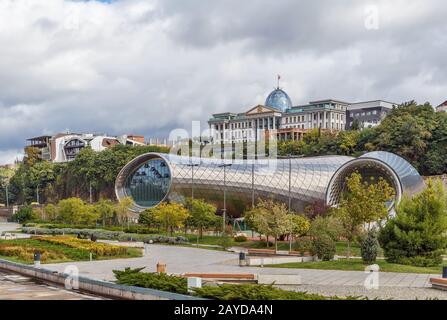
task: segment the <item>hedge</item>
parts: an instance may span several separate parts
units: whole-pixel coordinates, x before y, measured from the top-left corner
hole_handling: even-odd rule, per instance
[[[21,232],[37,235],[79,235],[83,238],[90,238],[92,235],[98,239],[107,240],[112,240],[124,242],[125,241],[140,241],[146,243],[159,243],[180,244],[189,243],[187,238],[179,236],[175,237],[171,237],[160,235],[150,235],[126,233],[119,231],[109,231],[98,229],[75,229],[71,228],[51,229],[28,227],[23,227]]]

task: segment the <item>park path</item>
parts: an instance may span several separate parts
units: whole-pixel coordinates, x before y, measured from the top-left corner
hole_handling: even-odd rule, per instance
[[[93,300],[98,300],[99,298],[67,290],[63,288],[34,281],[28,277],[19,275],[6,271],[0,270],[0,300]]]
[[[167,264],[168,273],[243,273],[266,274],[291,274],[300,275],[302,285],[331,286],[363,286],[369,274],[361,271],[318,270],[250,267],[239,267],[238,262],[238,255],[234,253],[177,246],[153,245],[148,245],[144,257],[139,258],[86,262],[80,262],[44,265],[45,268],[61,272],[69,265],[77,266],[81,275],[95,279],[111,281],[115,279],[112,270],[121,270],[127,267],[135,268],[140,267],[146,267],[146,271],[156,271],[156,264],[159,262]],[[429,281],[430,277],[440,277],[438,275],[403,273],[390,273],[380,272],[379,277],[379,287],[424,288],[430,287]]]

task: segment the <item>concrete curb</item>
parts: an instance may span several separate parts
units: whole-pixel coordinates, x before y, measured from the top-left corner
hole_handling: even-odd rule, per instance
[[[204,299],[187,295],[178,294],[151,289],[143,288],[121,285],[109,282],[90,279],[85,277],[78,277],[79,287],[76,291],[84,292],[114,299],[133,300],[204,300]],[[43,281],[50,282],[65,287],[66,280],[70,280],[74,276],[64,273],[58,273],[58,272],[42,268],[37,268],[33,266],[12,262],[6,260],[0,259],[0,269],[10,271],[36,279]]]

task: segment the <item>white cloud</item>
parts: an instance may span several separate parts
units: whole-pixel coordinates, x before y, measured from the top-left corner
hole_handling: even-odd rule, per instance
[[[414,99],[436,103],[446,99],[447,68],[444,62],[447,45],[447,26],[444,19],[441,0],[375,1],[379,9],[380,25],[379,30],[367,30],[364,26],[364,3],[355,0],[314,2],[290,0],[267,1],[129,0],[118,0],[111,3],[53,0],[0,0],[0,150],[4,153],[20,150],[27,137],[67,130],[105,132],[112,134],[141,133],[147,136],[162,136],[175,126],[190,127],[191,120],[206,121],[212,112],[241,111],[263,101],[274,85],[276,74],[283,75],[283,85],[297,105],[311,100],[331,97],[351,101],[380,98],[399,102]]]

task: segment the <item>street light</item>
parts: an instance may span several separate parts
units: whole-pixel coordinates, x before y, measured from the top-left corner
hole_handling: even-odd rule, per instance
[[[252,209],[254,209],[255,205],[255,198],[254,179],[255,164],[254,163],[255,160],[253,158],[252,167],[252,182],[251,180],[252,186]]]
[[[289,154],[284,157],[277,157],[280,159],[288,159],[289,161],[289,167],[288,180],[289,178],[288,187],[288,209],[289,213],[291,212],[291,208],[292,196],[291,197],[292,189],[291,191],[292,185],[292,159],[297,159],[305,157],[305,155],[297,155],[297,156]]]
[[[92,183],[90,180],[89,185],[89,201],[91,205],[93,203],[92,190]]]
[[[191,163],[186,165],[188,166],[186,167],[191,167],[192,180],[191,189],[191,204],[190,209],[192,213],[193,206],[194,194],[194,168],[199,166],[199,164],[193,164],[191,159]],[[199,244],[199,234],[197,230],[197,247]],[[185,227],[185,235],[187,231],[187,227]]]
[[[223,168],[224,172],[224,200],[223,217],[223,223],[222,236],[224,235],[226,223],[226,168],[232,166],[232,164],[223,164],[218,166],[221,168]]]
[[[292,159],[304,158],[304,155],[300,155],[296,156],[289,154],[285,156],[287,157],[279,157],[282,159],[288,159],[289,161],[289,175],[288,198],[288,207],[289,215],[291,212],[291,204],[292,198],[291,194],[292,174]],[[293,235],[289,234],[289,251],[292,251],[292,236]]]
[[[8,183],[5,185],[6,199],[6,208],[9,208],[9,193],[8,188],[9,184]]]
[[[191,192],[191,199],[194,200],[194,168],[199,166],[199,164],[195,164],[191,163],[186,165],[188,166],[186,167],[191,167],[191,171],[192,175],[191,177],[192,179]]]

